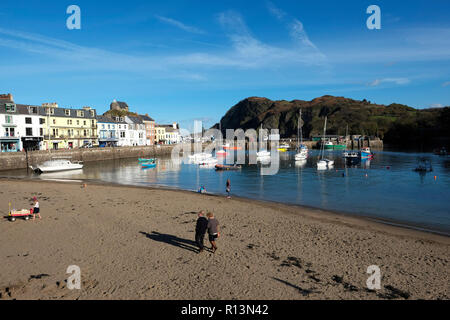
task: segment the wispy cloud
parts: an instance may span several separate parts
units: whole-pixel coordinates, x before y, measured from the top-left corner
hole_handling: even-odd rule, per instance
[[[439,103],[436,103],[432,104],[428,107],[433,108],[441,108],[445,107],[441,104]]]
[[[225,30],[232,43],[235,50],[235,55],[232,61],[239,61],[242,66],[250,67],[263,66],[280,66],[290,64],[297,67],[300,65],[324,65],[326,61],[325,56],[318,51],[313,44],[307,41],[307,37],[302,39],[302,43],[299,47],[297,42],[295,46],[287,47],[276,47],[262,42],[254,37],[240,14],[233,11],[229,11],[218,14],[218,20]],[[304,31],[302,25],[298,25],[292,30],[298,37]]]
[[[286,13],[282,10],[275,6],[271,1],[267,1],[266,4],[267,8],[272,15],[276,17],[276,18],[280,20],[284,18],[286,15]]]
[[[198,28],[191,26],[189,26],[177,20],[163,16],[155,15],[156,18],[160,21],[167,24],[174,26],[187,32],[198,34],[205,34],[206,32]]]
[[[268,11],[278,20],[283,23],[284,23],[289,32],[289,33],[293,40],[305,48],[313,50],[321,60],[327,58],[310,39],[306,31],[302,22],[298,19],[292,17],[269,1],[266,2]]]
[[[447,82],[442,83],[442,87],[445,87],[450,86],[450,81],[445,81]]]
[[[368,85],[373,87],[378,86],[384,83],[393,83],[399,85],[403,85],[407,84],[411,82],[408,78],[385,78],[383,79],[377,79],[368,84]]]

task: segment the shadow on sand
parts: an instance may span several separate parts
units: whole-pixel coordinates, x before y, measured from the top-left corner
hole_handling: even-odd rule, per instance
[[[295,289],[299,291],[299,293],[303,295],[304,296],[309,296],[309,294],[314,293],[314,291],[306,289],[304,289],[298,286],[288,282],[284,280],[279,279],[274,277],[271,278],[286,285]]]
[[[194,252],[198,253],[198,248],[195,242],[190,240],[184,239],[171,235],[167,234],[163,234],[155,231],[152,231],[152,233],[142,232],[143,231],[139,232],[144,235],[148,238],[152,240],[169,244],[180,248]]]

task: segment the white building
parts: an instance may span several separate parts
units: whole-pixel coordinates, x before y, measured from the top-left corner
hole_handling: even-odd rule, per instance
[[[115,117],[115,121],[117,125],[117,133],[118,141],[117,145],[120,146],[131,146],[130,133],[130,131],[127,122],[125,121],[125,117]]]
[[[21,139],[22,148],[28,150],[44,150],[43,138],[44,140],[44,130],[46,119],[46,117],[42,116],[39,110],[39,106],[24,105],[16,104],[17,112],[17,128],[19,135]]]
[[[146,132],[145,125],[141,118],[136,116],[125,116],[125,121],[128,125],[128,129],[130,140],[131,146],[145,146],[146,144]]]
[[[162,126],[165,127],[165,143],[168,144],[172,145],[173,144],[177,144],[182,142],[182,139],[178,128],[178,124],[176,123],[171,124],[173,125],[166,125]]]

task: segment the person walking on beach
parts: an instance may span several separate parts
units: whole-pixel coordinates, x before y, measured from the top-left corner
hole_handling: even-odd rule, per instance
[[[35,218],[37,214],[40,220],[41,219],[40,210],[39,202],[37,198],[35,197],[33,197],[34,204],[33,211],[33,221]]]
[[[226,186],[227,198],[230,199],[231,197],[231,184],[230,179],[227,179]]]
[[[198,214],[198,219],[196,224],[195,241],[199,248],[199,253],[203,252],[204,248],[204,237],[208,228],[208,220],[204,215],[204,211],[200,211]]]
[[[217,249],[216,240],[216,239],[220,237],[219,228],[219,221],[215,218],[213,213],[209,212],[207,215],[208,219],[208,224],[207,226],[208,230],[209,240],[212,246],[211,249],[214,254]]]

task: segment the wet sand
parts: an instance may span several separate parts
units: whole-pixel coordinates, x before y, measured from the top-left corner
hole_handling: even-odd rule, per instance
[[[110,185],[88,184],[86,189],[78,183],[69,184],[56,182],[0,180],[0,216],[8,215],[8,201],[17,209],[33,207],[30,200],[34,195],[40,199],[42,220],[10,222],[6,219],[0,219],[0,299],[291,299],[449,299],[449,274],[450,238],[443,236],[378,223],[365,219],[339,215],[321,210],[241,199],[236,199],[178,191]],[[214,212],[222,228],[216,254],[207,251],[199,255],[193,241],[196,215],[199,210]],[[66,280],[69,276],[66,272],[69,265],[77,265],[81,268],[82,290],[68,290]],[[368,290],[366,283],[369,276],[366,269],[372,265],[378,265],[382,274],[380,290]]]

